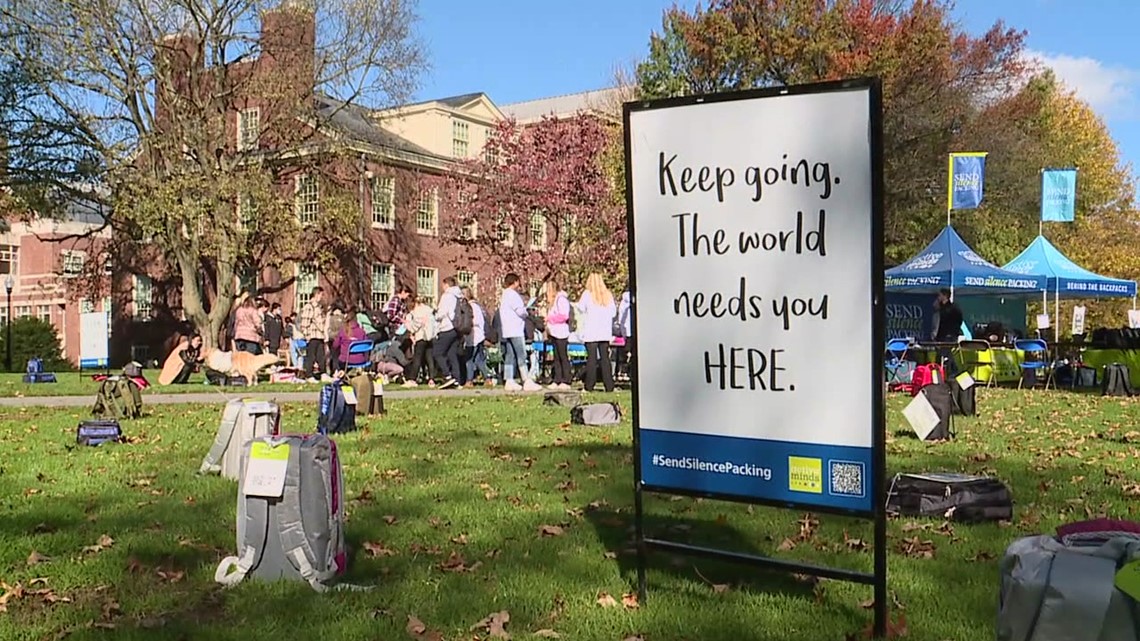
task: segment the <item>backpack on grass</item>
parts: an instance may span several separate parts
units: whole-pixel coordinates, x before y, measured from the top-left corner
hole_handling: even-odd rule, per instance
[[[199,474],[219,474],[226,478],[236,480],[240,476],[242,447],[249,441],[262,436],[278,434],[280,425],[280,408],[275,403],[264,401],[253,401],[245,399],[233,399],[226,404],[213,444],[201,463]]]
[[[247,442],[242,449],[242,461],[237,502],[236,541],[238,555],[224,558],[215,572],[215,580],[226,586],[236,585],[247,576],[265,581],[288,580],[306,581],[316,592],[334,589],[333,582],[347,568],[347,553],[344,536],[343,474],[335,443],[323,434],[263,436]],[[335,586],[341,589],[354,586]]]
[[[582,393],[577,391],[550,391],[545,393],[543,400],[544,405],[552,406],[575,407],[581,405],[582,397]]]
[[[622,415],[620,407],[615,403],[598,403],[596,404],[582,404],[574,406],[571,410],[571,423],[581,425],[612,425],[620,422]]]
[[[1125,365],[1118,363],[1114,363],[1104,366],[1104,376],[1102,382],[1102,396],[1134,396],[1134,391],[1131,386],[1130,373],[1129,368]]]
[[[453,320],[453,326],[459,335],[468,335],[473,331],[474,313],[470,303],[465,297],[457,296],[456,301]]]
[[[1013,512],[1012,497],[1007,487],[999,480],[987,477],[953,473],[899,474],[893,478],[888,493],[887,512],[908,516],[924,516],[968,523],[987,521],[1011,520]]]
[[[119,420],[140,418],[142,411],[142,402],[140,389],[138,385],[128,378],[116,376],[105,377],[101,382],[91,414],[97,419],[106,418]]]
[[[80,422],[77,428],[76,437],[77,445],[96,446],[109,442],[114,443],[123,442],[123,433],[117,420],[85,420]]]
[[[346,392],[351,393],[355,398],[355,392],[350,384],[342,380],[338,379],[323,386],[320,393],[318,411],[317,432],[325,435],[351,432],[355,430],[356,404],[360,399],[353,398],[351,404]]]

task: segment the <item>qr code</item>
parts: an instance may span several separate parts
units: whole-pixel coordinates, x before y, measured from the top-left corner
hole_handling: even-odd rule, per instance
[[[830,493],[834,495],[853,497],[865,497],[864,466],[862,462],[830,461],[829,473]]]

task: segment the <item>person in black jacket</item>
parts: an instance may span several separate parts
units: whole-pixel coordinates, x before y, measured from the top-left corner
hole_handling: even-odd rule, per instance
[[[284,333],[284,324],[281,307],[280,303],[273,303],[269,312],[264,317],[263,322],[264,326],[263,331],[263,336],[265,340],[268,353],[273,354],[278,354],[281,348],[282,340]]]

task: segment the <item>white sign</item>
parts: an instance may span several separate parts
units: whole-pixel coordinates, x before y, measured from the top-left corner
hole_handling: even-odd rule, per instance
[[[1135,329],[1140,328],[1140,310],[1134,310],[1128,310],[1128,324],[1130,328]]]
[[[1085,328],[1086,308],[1083,306],[1074,306],[1073,312],[1071,333],[1074,335],[1084,334]]]
[[[1047,314],[1038,314],[1036,318],[1037,324],[1038,329],[1047,329],[1051,327],[1050,320],[1050,316]]]
[[[110,314],[105,311],[84,313],[80,314],[80,368],[106,367],[109,363]]]
[[[635,333],[646,346],[638,355],[637,386],[642,480],[646,485],[869,510],[873,412],[879,387],[872,384],[875,345],[873,339],[873,282],[884,277],[874,273],[874,228],[871,88],[864,87],[631,110],[628,115],[635,290]]]
[[[261,441],[255,441],[251,447],[244,478],[243,493],[248,496],[257,496],[273,498],[282,496],[288,468],[290,448],[289,443],[272,444]]]

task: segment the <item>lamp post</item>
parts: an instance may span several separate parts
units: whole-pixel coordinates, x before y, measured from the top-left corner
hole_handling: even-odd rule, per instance
[[[11,330],[12,324],[12,292],[14,288],[14,280],[11,274],[8,274],[5,280],[6,302],[7,311],[5,343],[6,349],[5,364],[7,373],[12,371],[12,334]]]

